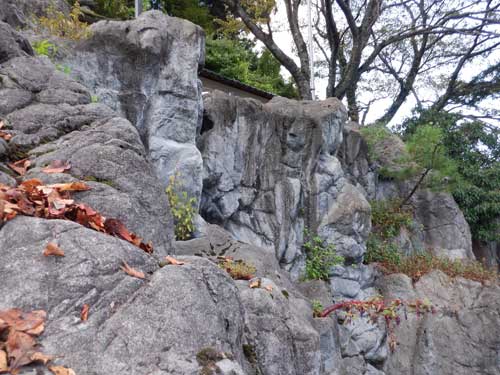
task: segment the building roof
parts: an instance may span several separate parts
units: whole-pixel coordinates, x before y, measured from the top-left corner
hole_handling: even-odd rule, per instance
[[[224,76],[210,70],[203,68],[199,74],[200,76],[238,89],[261,97],[270,100],[277,95],[271,93],[254,87],[243,83],[239,81],[225,77]]]

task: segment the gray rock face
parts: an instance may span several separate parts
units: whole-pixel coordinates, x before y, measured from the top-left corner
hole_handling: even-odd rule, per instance
[[[9,25],[5,23],[0,21],[0,35],[2,35],[2,39],[0,41],[0,64],[14,57],[24,56],[31,55],[35,55],[28,41],[20,34],[12,29]]]
[[[163,189],[148,161],[138,133],[128,121],[118,117],[113,111],[101,104],[90,104],[90,95],[87,89],[53,67],[47,60],[24,57],[17,57],[0,65],[0,97],[6,99],[0,101],[0,113],[13,136],[9,143],[9,152],[20,152],[29,157],[33,166],[24,179],[36,177],[47,183],[66,182],[86,179],[93,190],[75,195],[76,199],[87,203],[107,217],[120,218],[129,228],[147,241],[152,241],[159,255],[165,255],[170,251],[172,236],[172,221]],[[72,167],[67,173],[48,175],[40,171],[54,160],[69,161]],[[14,89],[18,96],[9,96]]]
[[[484,286],[479,283],[458,278],[454,282],[438,270],[424,276],[413,286],[410,279],[403,275],[392,275],[380,280],[380,285],[386,298],[400,298],[405,299],[428,298],[437,306],[438,312],[418,319],[411,313],[408,320],[403,320],[395,333],[399,343],[397,350],[386,361],[384,367],[385,374],[416,374],[420,375],[435,374],[484,374],[491,375],[500,373],[499,352],[500,348],[498,340],[500,333],[500,289],[498,285]]]
[[[24,27],[32,23],[32,17],[45,15],[49,6],[53,6],[56,10],[68,13],[69,11],[69,6],[67,2],[63,0],[2,0],[2,4],[0,4],[0,21],[8,23],[15,28],[20,27]]]
[[[342,128],[346,118],[345,110],[338,100],[330,99],[323,102],[303,102],[299,103],[282,98],[276,98],[266,105],[250,100],[233,97],[220,92],[214,92],[205,98],[205,117],[198,145],[202,153],[204,164],[201,214],[207,221],[222,225],[239,240],[257,245],[274,252],[281,265],[292,271],[296,278],[304,258],[301,248],[304,228],[319,234],[336,245],[338,251],[349,258],[358,259],[364,252],[364,243],[370,229],[370,207],[361,193],[345,179],[341,166],[335,156],[342,139]]]
[[[136,127],[155,167],[157,175],[166,187],[170,175],[178,171],[186,191],[200,202],[202,162],[201,156],[195,145],[196,134],[200,124],[202,107],[201,88],[198,78],[198,66],[204,62],[204,34],[201,28],[187,21],[165,15],[158,11],[151,11],[142,14],[137,20],[123,22],[111,21],[98,22],[91,27],[92,37],[78,45],[61,62],[71,68],[71,74],[92,91],[99,99],[133,123]]]

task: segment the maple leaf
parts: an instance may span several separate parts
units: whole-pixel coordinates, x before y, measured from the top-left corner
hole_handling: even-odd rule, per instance
[[[43,169],[42,168],[42,172],[49,174],[58,173],[62,173],[70,169],[71,169],[71,164],[67,162],[59,160],[53,160],[49,165],[49,166]]]
[[[174,265],[184,265],[185,263],[186,262],[179,261],[174,258],[170,256],[166,256],[165,259],[169,264]]]
[[[68,368],[61,366],[49,366],[48,369],[55,375],[76,375],[75,371],[70,368]]]
[[[49,242],[51,243],[48,243],[43,253],[44,256],[51,256],[51,255],[55,256],[59,256],[64,257],[65,255],[64,251],[58,247],[55,243]]]
[[[7,164],[10,168],[20,175],[22,176],[26,173],[28,168],[32,165],[31,164],[30,160],[26,159],[23,159],[16,162]]]
[[[121,221],[113,218],[109,218],[104,221],[104,228],[105,232],[111,235],[115,236],[133,244],[148,253],[153,253],[153,248],[151,243],[145,244],[142,242],[142,238],[139,237],[135,234],[129,231]]]
[[[133,268],[128,265],[127,262],[123,261],[123,266],[120,267],[121,271],[122,270],[129,275],[133,277],[141,279],[145,279],[145,275],[144,273]]]
[[[81,320],[82,321],[86,321],[88,320],[88,316],[90,307],[88,304],[84,304],[82,308],[80,316]]]

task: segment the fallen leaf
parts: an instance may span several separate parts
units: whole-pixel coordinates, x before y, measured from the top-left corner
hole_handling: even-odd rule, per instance
[[[269,292],[272,292],[273,288],[272,285],[268,285],[263,288],[265,289]]]
[[[7,354],[5,351],[1,350],[0,351],[0,373],[7,372],[9,368],[8,365],[7,358]]]
[[[36,340],[29,334],[12,329],[9,333],[6,343],[6,347],[9,359],[10,359],[10,369],[16,369],[32,362],[30,358],[35,350],[36,344]]]
[[[14,330],[27,333],[31,335],[38,335],[42,333],[44,329],[44,323],[46,319],[46,312],[42,310],[35,310],[31,312],[26,313],[19,309],[9,309],[0,311],[0,321],[2,321],[8,326],[13,328]]]
[[[145,277],[144,273],[135,269],[131,267],[124,261],[123,262],[123,266],[120,267],[124,272],[133,277],[135,277],[141,279],[145,279]]]
[[[32,362],[40,362],[44,364],[45,365],[49,362],[53,360],[56,357],[52,356],[46,355],[40,352],[33,352],[35,353],[31,354],[30,358]]]
[[[72,182],[70,183],[63,183],[47,185],[46,187],[56,189],[61,192],[68,191],[86,191],[91,189],[88,185],[83,182]]]
[[[46,246],[46,247],[43,253],[44,256],[51,256],[51,255],[64,257],[65,255],[63,250],[61,249],[55,244],[51,242]]]
[[[0,129],[2,129],[5,125],[4,121],[2,120],[0,120]]]
[[[13,170],[17,173],[22,176],[27,172],[27,170],[31,164],[30,160],[26,159],[23,159],[13,163],[8,163],[7,165]]]
[[[170,256],[166,256],[165,259],[169,264],[174,265],[184,265],[185,263],[186,262],[176,260],[176,259]]]
[[[55,375],[76,375],[75,371],[70,368],[68,368],[61,366],[49,366],[48,369]]]
[[[125,240],[129,242],[133,243],[134,240],[131,234],[120,220],[112,218],[108,218],[104,223],[104,227],[106,231],[108,234],[116,236]]]
[[[251,281],[250,280],[249,287],[252,288],[260,288],[261,284],[261,280],[258,278]]]
[[[70,169],[71,169],[71,167],[70,163],[64,161],[58,160],[53,160],[49,165],[49,166],[43,169],[42,168],[42,172],[49,174],[56,173],[62,173]]]
[[[82,308],[80,316],[82,322],[83,321],[87,321],[88,319],[89,310],[90,306],[88,304],[84,304]]]

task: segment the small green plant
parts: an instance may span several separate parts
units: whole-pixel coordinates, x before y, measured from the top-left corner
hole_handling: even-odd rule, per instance
[[[336,265],[344,263],[344,257],[337,254],[333,244],[327,244],[318,235],[311,236],[307,230],[305,230],[305,238],[310,238],[303,244],[307,257],[305,271],[305,280],[328,280],[331,268]]]
[[[179,172],[169,177],[169,184],[166,189],[166,192],[170,207],[175,223],[175,233],[176,239],[182,241],[190,239],[195,228],[194,225],[194,218],[196,214],[196,198],[189,198],[187,192],[183,191],[181,192],[182,189]]]
[[[90,30],[87,23],[80,21],[80,19],[83,14],[79,3],[77,0],[72,7],[69,15],[66,15],[64,12],[57,10],[54,4],[49,5],[45,16],[40,17],[34,20],[41,28],[46,30],[51,34],[58,37],[74,40],[79,40],[88,38],[90,35]]]
[[[95,95],[91,95],[91,103],[98,103],[100,100],[99,96]]]
[[[234,260],[229,257],[223,257],[218,264],[220,268],[225,270],[233,279],[238,280],[248,280],[252,279],[255,275],[256,269],[253,265],[246,262],[242,260]]]
[[[401,201],[397,198],[392,200],[386,200],[372,201],[370,202],[372,211],[372,232],[376,233],[384,240],[392,239],[398,235],[402,227],[409,227],[413,222],[413,213],[411,209],[407,207],[401,207]]]
[[[311,303],[313,311],[313,317],[320,317],[322,312],[323,312],[324,308],[322,304],[319,300],[312,300]]]
[[[57,70],[66,74],[69,75],[71,74],[71,68],[65,65],[60,64],[56,64],[55,66]]]
[[[33,42],[32,46],[36,54],[40,56],[46,56],[50,58],[51,60],[56,56],[58,49],[56,45],[45,39],[46,40],[42,40]]]

